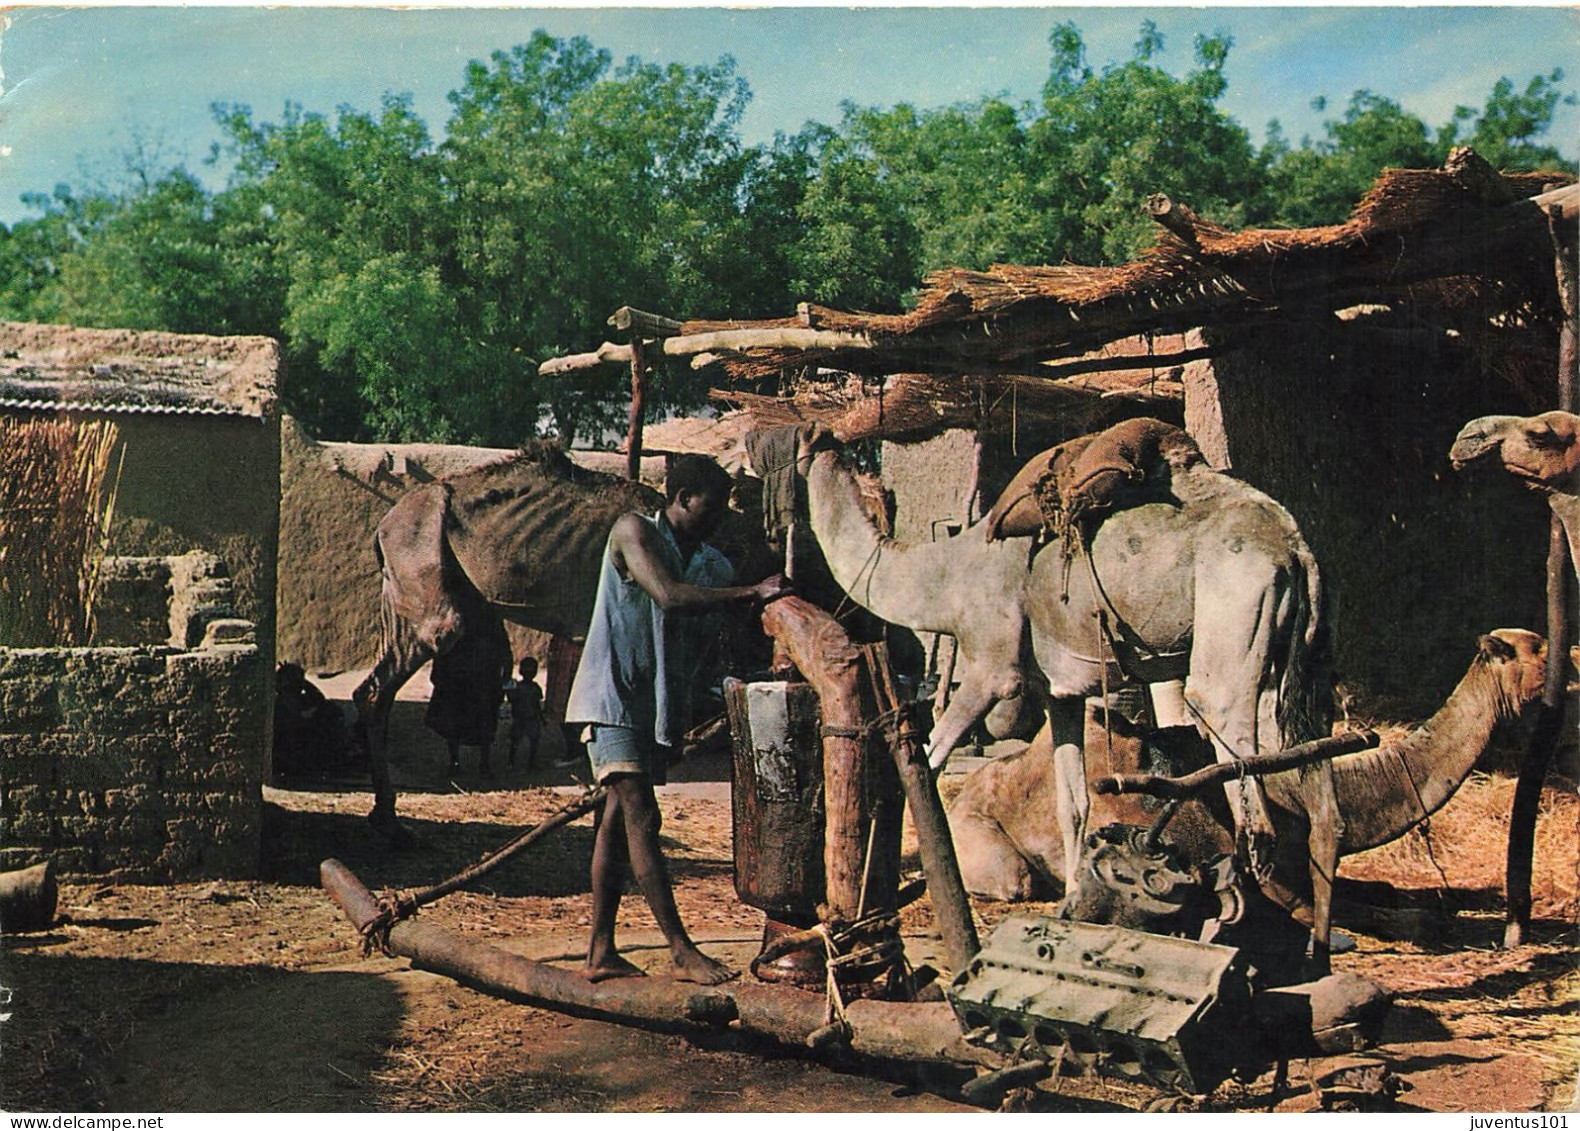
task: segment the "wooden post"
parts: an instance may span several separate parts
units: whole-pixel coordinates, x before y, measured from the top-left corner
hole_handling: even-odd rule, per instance
[[[952,972],[964,970],[980,947],[943,807],[920,741],[903,726],[895,726],[890,736],[892,753],[917,833],[924,875]],[[787,596],[769,605],[763,615],[763,629],[787,650],[804,677],[829,698],[824,700],[825,755],[837,736],[830,736],[830,710],[849,694],[844,688],[860,653],[830,614],[799,597]],[[880,645],[867,646],[866,666],[872,681],[874,718],[898,710],[887,666],[887,655]],[[836,883],[849,888],[858,878],[842,872],[836,877],[831,860],[828,878],[830,904],[834,902]],[[863,717],[844,714],[838,729],[849,729]],[[826,799],[830,825],[834,822],[835,800]]]
[[[850,1041],[819,1047],[809,1039],[827,1026],[827,998],[797,989],[742,981],[707,987],[659,976],[622,978],[593,983],[578,973],[471,940],[417,918],[395,923],[381,941],[389,953],[410,959],[414,967],[447,976],[496,996],[576,1016],[596,1018],[658,1031],[698,1034],[728,1030],[802,1054],[848,1063],[850,1055],[921,1062],[946,1075],[952,1065],[970,1074],[976,1066],[1003,1067],[1003,1056],[965,1043],[951,1007],[943,1002],[895,1003],[860,998],[845,1005]],[[321,863],[321,885],[359,932],[377,919],[382,909],[362,882],[337,860]]]
[[[627,459],[626,478],[633,481],[639,480],[643,442],[647,368],[645,345],[641,336],[632,338],[630,369],[632,390],[627,439]]]
[[[1556,515],[1551,518],[1546,570],[1548,661],[1547,677],[1535,726],[1520,766],[1511,811],[1506,868],[1506,920],[1504,946],[1520,946],[1529,929],[1532,911],[1531,884],[1536,820],[1542,787],[1562,735],[1567,658],[1573,633],[1567,597],[1571,569],[1564,527]],[[1557,287],[1563,316],[1560,338],[1558,379],[1559,409],[1569,412],[1577,412],[1577,370],[1580,366],[1577,331],[1580,315],[1574,259],[1575,249],[1574,233],[1567,229],[1561,206],[1552,206],[1548,211],[1556,262]]]

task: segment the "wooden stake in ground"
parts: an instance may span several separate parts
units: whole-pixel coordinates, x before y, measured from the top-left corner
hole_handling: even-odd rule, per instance
[[[880,725],[889,741],[918,836],[924,872],[952,970],[962,971],[980,948],[944,811],[921,744],[909,729],[889,678],[886,651],[856,647],[831,614],[793,595],[774,602],[763,612],[763,628],[789,653],[797,668],[818,690],[824,706],[825,742],[864,741],[868,725]],[[867,671],[871,685],[871,713],[864,713],[854,681],[861,670]],[[842,871],[829,873],[831,903],[836,882],[847,895],[853,878],[844,872],[844,861],[837,861]],[[859,851],[850,856],[861,859]]]
[[[1563,732],[1566,665],[1558,660],[1568,654],[1572,634],[1567,595],[1571,570],[1566,532],[1556,514],[1551,518],[1546,569],[1548,668],[1541,705],[1519,771],[1511,811],[1506,867],[1506,918],[1504,946],[1519,946],[1529,930],[1532,912],[1531,884],[1536,822],[1542,787]],[[1558,396],[1561,411],[1577,412],[1577,371],[1580,367],[1580,287],[1577,283],[1575,263],[1576,246],[1573,214],[1566,216],[1563,205],[1548,206],[1549,224],[1555,253],[1557,289],[1563,316],[1559,347]]]

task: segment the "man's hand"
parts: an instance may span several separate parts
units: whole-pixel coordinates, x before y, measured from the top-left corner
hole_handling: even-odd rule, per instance
[[[791,586],[789,581],[780,574],[776,574],[752,587],[754,600],[761,603],[766,603],[791,593]]]

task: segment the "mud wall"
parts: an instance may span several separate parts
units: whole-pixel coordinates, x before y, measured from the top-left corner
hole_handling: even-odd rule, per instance
[[[1504,475],[1453,471],[1446,456],[1459,427],[1479,414],[1534,412],[1479,358],[1439,335],[1370,328],[1332,321],[1310,326],[1281,326],[1277,333],[1216,338],[1225,348],[1209,371],[1187,383],[1187,419],[1206,451],[1219,452],[1231,471],[1283,503],[1294,515],[1319,561],[1327,590],[1337,676],[1363,699],[1422,715],[1438,707],[1466,668],[1480,634],[1501,626],[1543,630],[1548,511],[1542,501]]]
[[[233,581],[236,615],[256,623],[266,666],[273,667],[276,575],[280,513],[280,426],[278,418],[166,414],[113,414],[125,451],[116,503],[111,553],[124,556],[178,555],[194,549],[206,550],[221,559]]]
[[[260,862],[262,799],[268,737],[271,672],[258,647],[253,622],[223,615],[230,611],[211,556],[200,555],[115,566],[116,585],[106,597],[112,622],[165,629],[167,641],[81,649],[0,649],[0,870],[22,867],[49,857],[61,871],[143,881],[256,876]],[[168,594],[165,619],[150,614],[151,595]],[[116,591],[126,596],[127,616],[115,616]]]

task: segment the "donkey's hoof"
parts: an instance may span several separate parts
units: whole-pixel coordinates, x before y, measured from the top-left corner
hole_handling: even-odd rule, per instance
[[[417,837],[402,825],[395,815],[393,807],[376,806],[368,815],[369,823],[375,831],[395,848],[404,850],[419,847],[421,842]]]

